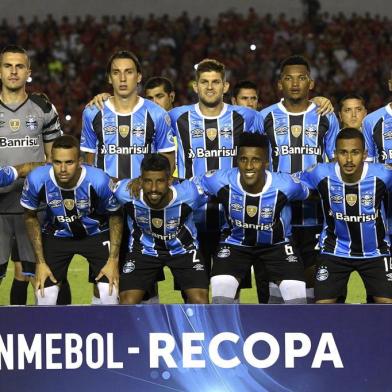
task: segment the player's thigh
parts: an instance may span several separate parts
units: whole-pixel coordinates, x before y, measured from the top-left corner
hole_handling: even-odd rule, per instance
[[[14,237],[14,233],[13,216],[7,215],[0,215],[0,265],[6,264],[8,262],[11,252],[12,242]]]
[[[14,217],[15,237],[15,244],[16,248],[12,254],[12,261],[23,261],[31,263],[35,263],[35,257],[34,250],[27,232],[23,215],[17,215]],[[13,258],[17,256],[19,258]]]
[[[162,269],[163,264],[157,257],[153,257],[146,255],[144,255],[137,251],[133,251],[128,253],[125,258],[121,263],[119,287],[119,291],[121,292],[129,290],[140,290],[147,291],[156,281],[159,274]]]
[[[209,284],[209,280],[201,253],[196,250],[192,250],[185,254],[172,256],[167,260],[166,264],[170,269],[176,281],[182,290],[187,290],[193,288],[208,289]]]
[[[252,264],[254,260],[254,253],[252,253],[252,248],[237,246],[226,244],[221,244],[218,248],[213,260],[213,266],[211,276],[224,275],[230,275],[235,277],[240,282],[244,279],[247,273],[249,273]]]
[[[318,259],[316,270],[314,291],[315,293],[315,300],[322,300],[338,298],[338,297],[346,295],[347,286],[351,272],[354,270],[353,264],[347,259],[325,254],[321,254]]]
[[[367,295],[375,297],[392,298],[392,256],[385,256],[383,257],[371,258],[363,260],[363,262],[358,263],[357,270],[362,279],[366,289]]]
[[[104,232],[93,236],[88,236],[80,240],[75,240],[78,248],[76,252],[86,258],[89,264],[89,280],[90,282],[93,278],[93,282],[97,276],[108,260],[110,247],[110,238],[108,232]],[[109,282],[105,276],[100,279],[101,282]]]
[[[220,231],[210,231],[210,232],[198,230],[197,234],[197,238],[199,243],[199,251],[203,257],[206,269],[208,276],[211,272],[211,265],[214,255],[218,249],[221,233]]]
[[[319,251],[319,237],[323,226],[311,226],[299,227],[297,226],[292,228],[292,236],[290,241],[292,245],[296,250],[299,254],[303,262],[305,270],[310,269],[315,270],[311,267],[314,267],[317,263]]]
[[[278,244],[269,248],[266,248],[259,251],[257,259],[255,262],[255,268],[258,269],[257,264],[261,262],[264,263],[266,271],[270,281],[279,283],[283,280],[294,280],[305,281],[304,268],[302,260],[294,247],[289,243],[282,244]],[[259,275],[255,276],[258,280]]]
[[[47,264],[58,283],[66,279],[68,268],[71,261],[75,253],[74,253],[73,249],[74,245],[72,244],[73,239],[59,238],[47,235],[43,235],[42,237],[44,257]],[[49,278],[45,282],[46,287],[53,285]]]

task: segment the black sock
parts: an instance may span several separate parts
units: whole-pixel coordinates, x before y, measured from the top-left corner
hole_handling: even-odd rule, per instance
[[[13,305],[26,305],[27,299],[27,291],[29,282],[27,281],[20,281],[14,278],[13,281],[11,288],[10,295],[10,304]]]
[[[60,287],[57,299],[57,305],[69,305],[73,302],[72,301],[70,286],[68,280],[65,279],[61,284]]]

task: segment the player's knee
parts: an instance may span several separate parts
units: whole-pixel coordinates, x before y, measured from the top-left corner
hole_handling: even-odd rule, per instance
[[[131,305],[140,304],[143,298],[145,291],[141,290],[125,290],[127,291],[122,291],[120,294],[120,304],[124,304]]]
[[[118,304],[118,295],[117,290],[115,286],[113,286],[112,292],[110,295],[109,290],[109,283],[102,282],[98,282],[97,285],[102,306],[103,305],[109,305]]]
[[[306,297],[306,286],[305,282],[297,280],[282,280],[279,286],[280,290],[285,303],[288,304],[307,304]]]
[[[212,303],[219,304],[226,304],[233,303],[235,296],[239,283],[235,277],[230,275],[216,275],[211,278]]]
[[[383,297],[379,297],[373,296],[374,302],[380,304],[391,304],[392,302],[392,298]]]
[[[45,295],[41,296],[41,290],[36,291],[37,306],[38,305],[56,305],[59,289],[60,288],[56,285],[48,287],[44,287],[44,294]]]
[[[186,290],[186,295],[188,299],[188,303],[195,304],[208,304],[208,290],[202,289],[195,289],[193,290]]]

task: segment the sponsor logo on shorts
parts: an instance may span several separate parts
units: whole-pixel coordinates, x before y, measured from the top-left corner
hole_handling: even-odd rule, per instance
[[[199,263],[197,265],[196,263],[193,267],[193,269],[195,269],[197,271],[204,271],[204,265]]]
[[[221,258],[225,258],[229,257],[231,253],[229,248],[224,247],[220,249],[217,254],[217,257]]]
[[[48,205],[49,207],[54,208],[60,207],[62,204],[62,200],[56,199],[54,199],[50,201],[49,200]]]
[[[388,273],[387,272],[386,277],[388,281],[392,281],[392,273]]]
[[[287,261],[292,263],[294,262],[298,262],[298,257],[294,255],[290,255],[286,257],[286,259]]]
[[[135,269],[135,265],[134,261],[129,261],[125,263],[123,267],[123,273],[126,274],[133,272]]]
[[[327,280],[329,276],[329,273],[326,267],[321,265],[317,271],[316,275],[316,279],[321,282]]]

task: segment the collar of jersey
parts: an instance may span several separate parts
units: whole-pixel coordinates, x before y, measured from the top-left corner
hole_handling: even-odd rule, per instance
[[[251,196],[259,196],[266,192],[271,185],[272,181],[272,176],[270,171],[266,170],[265,171],[266,175],[266,179],[265,183],[261,192],[256,194],[251,193],[244,190],[240,182],[240,173],[238,168],[237,181],[237,183],[240,189],[245,193]]]
[[[158,211],[164,210],[164,209],[169,207],[173,204],[177,197],[177,192],[174,186],[173,185],[169,186],[173,193],[173,196],[169,203],[164,207],[160,209],[156,209],[151,207],[144,201],[143,194],[143,190],[140,191],[140,200],[147,208]]]
[[[297,116],[302,115],[311,111],[317,106],[312,102],[311,103],[305,111],[296,113],[288,111],[283,104],[283,97],[278,103],[278,107],[285,113],[289,114],[292,116]]]
[[[202,114],[200,108],[199,103],[194,104],[195,110],[200,117],[208,119],[215,119],[220,117],[224,115],[226,112],[228,108],[228,106],[225,102],[222,109],[218,116],[206,116]]]
[[[361,182],[365,177],[367,173],[368,169],[368,162],[364,162],[363,170],[362,173],[361,177],[358,181],[354,183],[350,183],[343,181],[341,176],[339,164],[337,163],[335,163],[335,172],[338,178],[344,183],[348,185],[355,185]]]
[[[136,112],[143,106],[144,102],[144,98],[139,96],[138,97],[139,99],[137,104],[136,105],[133,109],[133,110],[127,113],[120,113],[116,112],[116,111],[113,104],[111,103],[109,99],[105,102],[105,105],[114,113],[119,116],[126,116],[131,115]]]
[[[57,187],[63,190],[67,191],[73,190],[79,187],[83,181],[86,175],[86,169],[83,165],[80,177],[76,185],[72,188],[63,188],[60,186],[58,184],[55,178],[54,174],[53,167],[50,168],[49,172],[51,180],[52,180]]]

